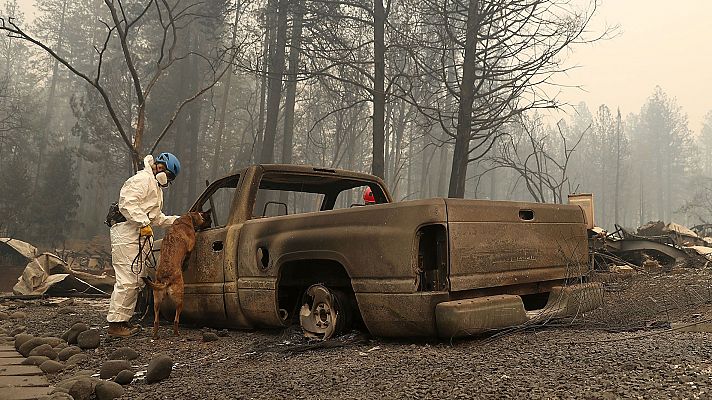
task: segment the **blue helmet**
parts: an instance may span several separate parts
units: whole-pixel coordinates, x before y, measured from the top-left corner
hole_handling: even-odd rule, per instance
[[[155,161],[157,163],[161,163],[165,165],[168,172],[170,172],[173,176],[173,178],[177,177],[180,171],[180,163],[177,157],[172,154],[167,152],[164,152],[159,154]]]

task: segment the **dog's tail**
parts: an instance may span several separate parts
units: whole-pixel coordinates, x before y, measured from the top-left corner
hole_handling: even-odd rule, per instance
[[[149,278],[151,277],[142,277],[142,280],[149,286],[153,289],[163,290],[164,289],[168,286],[167,284],[158,282],[154,282]]]

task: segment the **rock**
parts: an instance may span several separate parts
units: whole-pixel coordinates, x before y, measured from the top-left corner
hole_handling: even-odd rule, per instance
[[[33,337],[21,345],[18,351],[25,357],[29,356],[31,351],[36,347],[41,346],[39,345],[45,344],[42,338],[39,338]]]
[[[202,339],[203,342],[211,342],[219,340],[219,339],[218,335],[212,332],[203,332]]]
[[[63,349],[59,352],[58,357],[60,361],[66,361],[71,357],[76,354],[80,354],[82,350],[77,346],[70,346]]]
[[[137,359],[139,355],[134,349],[127,347],[121,347],[112,352],[109,356],[109,360],[132,360]]]
[[[95,391],[96,398],[99,400],[111,400],[122,396],[124,392],[124,388],[119,384],[114,382],[108,381],[102,381],[97,384]]]
[[[114,377],[120,372],[131,368],[130,362],[125,360],[109,360],[105,361],[100,370],[100,379],[109,379]]]
[[[57,357],[57,353],[50,345],[46,343],[36,347],[30,351],[29,356],[45,356],[50,359],[54,361]]]
[[[60,391],[58,391],[43,397],[38,398],[41,400],[74,400],[74,399],[70,394]]]
[[[13,312],[10,316],[11,319],[24,319],[26,318],[26,314],[25,313],[20,311]]]
[[[5,320],[10,318],[10,316],[7,312],[1,311],[0,312],[0,321]]]
[[[85,369],[83,369],[76,372],[75,373],[75,377],[83,377],[81,376],[91,377],[94,373],[94,371]]]
[[[56,386],[51,390],[50,394],[59,393],[64,393],[68,394],[69,392],[68,388],[60,387],[61,386]]]
[[[58,308],[57,313],[61,315],[64,314],[64,315],[76,313],[76,311],[74,308],[70,307],[63,307],[59,309]]]
[[[49,359],[48,357],[39,355],[34,355],[36,356],[31,356],[22,361],[21,364],[26,365],[31,365],[40,366],[41,364]]]
[[[89,329],[78,334],[77,339],[77,344],[80,348],[85,349],[94,349],[99,347],[100,341],[101,339],[99,331],[95,329]]]
[[[88,358],[88,356],[84,354],[77,354],[70,356],[66,361],[67,365],[75,365],[84,363]]]
[[[73,380],[69,387],[69,394],[76,400],[89,400],[94,391],[95,385],[91,378],[85,378],[84,377]]]
[[[44,362],[38,367],[44,372],[47,373],[56,373],[63,370],[65,365],[61,363],[53,360],[48,360]]]
[[[69,346],[66,342],[63,341],[63,342],[54,347],[57,352],[58,352],[65,348]]]
[[[19,351],[20,348],[22,344],[23,344],[35,336],[32,335],[23,333],[21,333],[14,336],[15,345],[15,349]]]
[[[48,344],[52,347],[55,347],[66,342],[62,339],[57,337],[52,336],[48,336],[46,337],[41,337],[44,341],[44,343]]]
[[[118,373],[114,379],[114,382],[121,385],[127,385],[131,383],[132,382],[135,375],[133,371],[127,370],[123,370]]]
[[[18,326],[17,326],[10,332],[10,336],[14,336],[18,334],[22,333],[26,331],[26,326],[22,325]]]
[[[157,382],[169,377],[172,370],[173,362],[171,358],[164,354],[158,354],[151,360],[148,366],[146,376],[146,383],[152,383]]]
[[[89,329],[89,328],[86,324],[81,322],[77,322],[67,331],[62,335],[62,339],[66,340],[70,344],[77,344],[77,337],[80,333]]]

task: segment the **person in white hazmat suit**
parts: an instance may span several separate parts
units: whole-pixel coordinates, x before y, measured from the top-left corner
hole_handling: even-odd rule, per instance
[[[136,265],[150,257],[150,246],[145,246],[143,257],[137,258],[139,251],[139,241],[143,242],[153,234],[151,226],[166,227],[172,224],[179,216],[167,216],[162,213],[163,199],[162,188],[168,187],[169,183],[177,176],[180,170],[179,160],[172,154],[163,152],[154,160],[150,154],[144,158],[144,168],[128,179],[121,188],[118,206],[120,212],[127,221],[113,224],[110,229],[112,261],[116,279],[107,317],[109,324],[108,335],[116,337],[131,337],[140,331],[140,327],[129,323],[137,302],[139,292],[144,284],[141,277],[146,275],[148,268],[144,265]]]

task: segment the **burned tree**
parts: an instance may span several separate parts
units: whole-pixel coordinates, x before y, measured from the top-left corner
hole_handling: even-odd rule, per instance
[[[555,98],[547,95],[542,86],[553,83],[553,77],[566,70],[561,59],[562,51],[583,40],[585,30],[595,10],[596,3],[591,1],[589,9],[577,10],[566,0],[520,0],[498,1],[478,0],[458,1],[443,4],[438,1],[425,1],[418,7],[423,19],[421,31],[430,32],[422,49],[413,53],[423,73],[439,80],[442,86],[433,94],[430,101],[420,105],[420,109],[439,124],[455,144],[448,196],[453,197],[464,197],[468,163],[485,157],[503,131],[503,126],[528,110],[546,108],[555,108],[560,105]],[[433,63],[430,53],[440,48],[439,62]],[[446,100],[448,95],[456,97],[457,107],[453,108]]]
[[[200,3],[193,2],[186,4],[164,0],[151,0],[138,7],[121,0],[104,0],[105,8],[98,21],[105,27],[105,34],[101,42],[95,45],[96,60],[93,73],[87,72],[25,29],[12,18],[0,18],[0,31],[4,31],[11,37],[30,42],[45,52],[98,92],[118,134],[126,146],[135,169],[140,167],[140,152],[154,150],[169,130],[184,107],[201,96],[215,85],[226,71],[236,52],[229,48],[219,49],[208,55],[197,54],[189,50],[179,54],[176,49],[181,37],[181,31],[195,22]],[[158,83],[171,67],[194,57],[201,58],[207,65],[208,72],[202,80],[204,85],[180,101],[165,125],[158,133],[154,142],[150,148],[143,144],[147,118],[146,113],[148,99]],[[123,67],[122,73],[130,80],[134,97],[131,118],[122,117],[116,97],[109,88],[109,82],[104,73],[109,59],[114,68],[120,63]],[[159,41],[152,60],[136,60],[136,29],[150,20],[159,31]]]
[[[582,139],[586,135],[588,128],[576,134],[572,141],[558,123],[556,135],[551,129],[545,128],[539,118],[530,118],[522,115],[517,121],[504,127],[507,133],[499,137],[493,152],[487,155],[486,160],[491,167],[483,173],[499,169],[508,169],[515,172],[518,182],[523,182],[528,192],[536,202],[550,202],[562,204],[567,194],[575,191],[576,186],[569,176],[569,169],[571,158]]]

